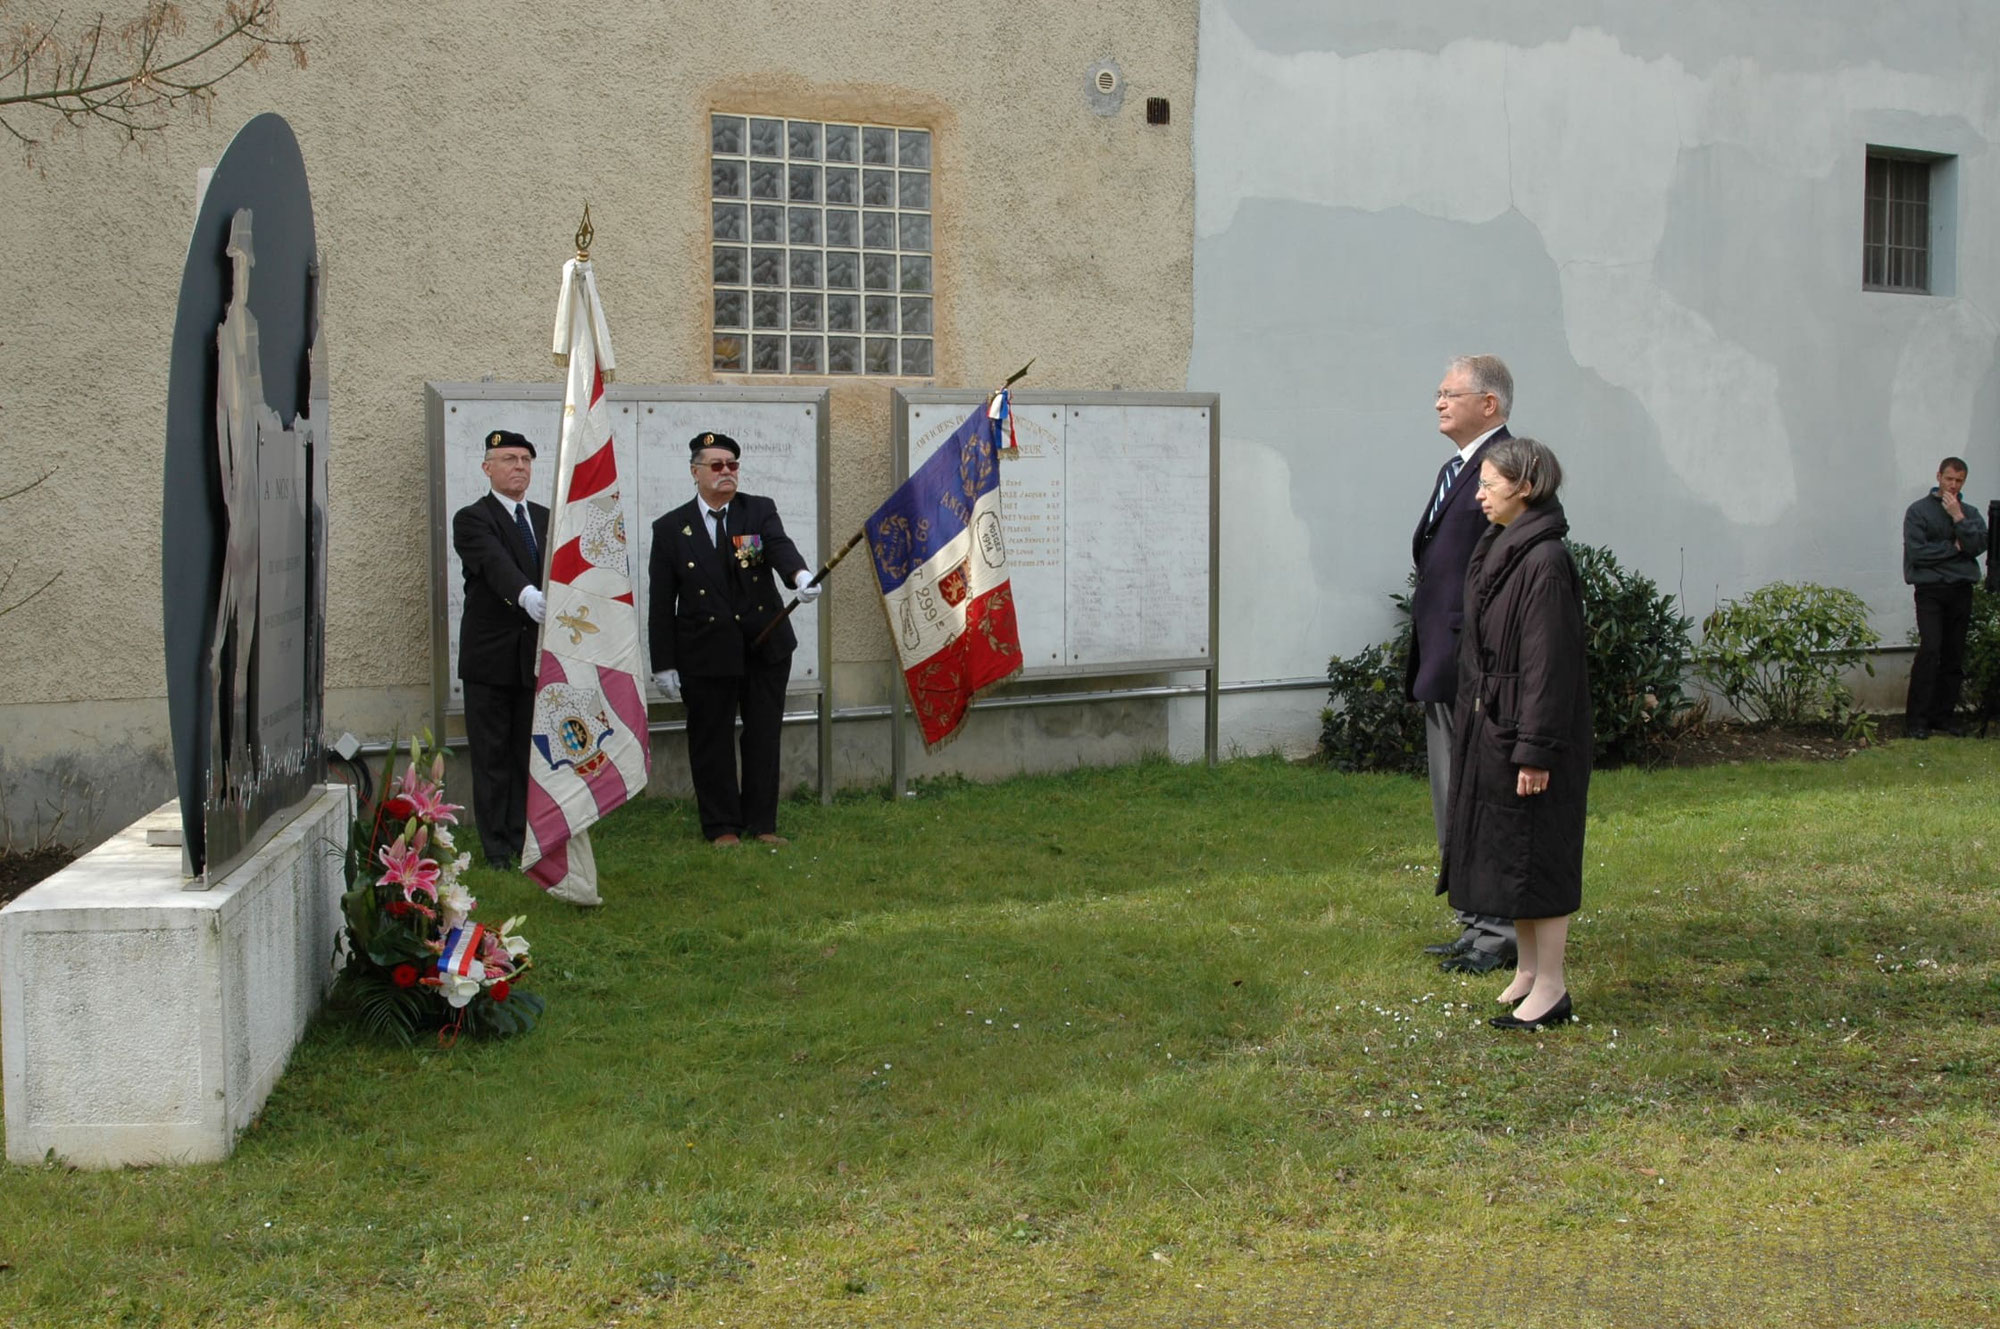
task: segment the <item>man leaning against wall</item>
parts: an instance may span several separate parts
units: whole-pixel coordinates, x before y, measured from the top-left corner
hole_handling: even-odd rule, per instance
[[[1906,734],[1913,739],[1928,739],[1933,731],[1959,736],[1964,733],[1956,718],[1963,681],[1964,652],[1975,585],[1979,578],[1978,557],[1987,547],[1988,531],[1976,507],[1963,501],[1962,492],[1968,473],[1965,461],[1949,456],[1939,464],[1936,487],[1907,508],[1903,529],[1903,579],[1913,587],[1920,646],[1911,667],[1906,703]]]

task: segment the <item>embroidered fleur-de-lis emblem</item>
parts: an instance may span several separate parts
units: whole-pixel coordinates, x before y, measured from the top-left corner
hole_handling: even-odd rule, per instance
[[[571,632],[571,645],[581,644],[585,634],[597,634],[600,630],[599,626],[589,620],[589,605],[580,605],[573,614],[557,614],[558,624]]]

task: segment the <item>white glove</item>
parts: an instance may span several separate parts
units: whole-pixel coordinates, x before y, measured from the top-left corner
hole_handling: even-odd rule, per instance
[[[681,687],[680,676],[677,670],[670,669],[654,673],[653,683],[668,700],[678,702],[681,698]]]
[[[813,573],[808,569],[802,569],[796,576],[794,585],[801,602],[810,603],[818,599],[823,589],[823,586],[811,584]]]
[[[545,620],[546,602],[543,592],[534,586],[527,586],[520,592],[519,603],[521,607],[535,623],[540,624]]]

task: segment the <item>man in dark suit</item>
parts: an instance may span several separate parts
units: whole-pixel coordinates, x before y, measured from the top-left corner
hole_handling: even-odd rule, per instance
[[[1405,675],[1408,696],[1423,705],[1435,831],[1442,862],[1446,847],[1458,642],[1463,612],[1465,574],[1473,550],[1489,524],[1476,497],[1483,450],[1495,439],[1506,437],[1513,392],[1512,376],[1498,356],[1460,356],[1450,363],[1436,395],[1439,430],[1457,449],[1442,467],[1428,495],[1412,541],[1417,581],[1410,601],[1414,633]],[[1484,974],[1516,963],[1516,939],[1512,920],[1460,913],[1461,932],[1457,940],[1426,947],[1427,952],[1443,956],[1441,969]]]
[[[691,469],[698,496],[654,522],[649,571],[648,628],[655,683],[670,700],[684,700],[690,766],[703,835],[717,846],[736,846],[746,834],[768,844],[786,843],[776,832],[780,729],[796,636],[788,622],[780,622],[760,646],[750,645],[782,609],[776,577],[797,590],[802,601],[818,598],[810,569],[786,533],[772,500],[738,491],[741,449],[734,439],[719,433],[702,433],[690,441]],[[742,718],[740,784],[733,740],[738,715]]]
[[[541,585],[549,520],[548,508],[525,500],[536,452],[529,440],[517,433],[497,429],[486,437],[482,469],[490,482],[491,492],[453,515],[453,543],[465,574],[458,671],[464,690],[465,721],[473,776],[473,808],[485,862],[503,867],[519,860],[523,848],[538,631],[546,607]]]

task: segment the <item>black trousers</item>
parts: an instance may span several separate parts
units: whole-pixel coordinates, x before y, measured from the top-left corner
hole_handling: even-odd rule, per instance
[[[690,767],[703,836],[711,840],[725,834],[752,835],[775,833],[779,784],[779,743],[790,664],[789,656],[776,665],[752,664],[743,676],[683,675],[682,692],[687,718],[687,741]],[[740,744],[741,774],[739,783],[735,733],[739,714],[742,721]]]
[[[525,800],[535,688],[490,685],[467,681],[462,684],[465,698],[465,721],[472,771],[473,809],[485,861],[493,866],[521,859],[525,835]]]
[[[1959,705],[1963,681],[1964,651],[1974,590],[1970,583],[1919,585],[1913,589],[1920,644],[1911,668],[1906,705],[1906,725],[1939,728],[1951,724]]]

